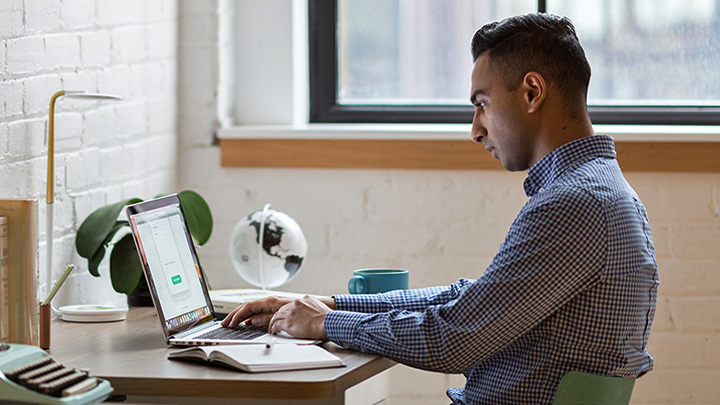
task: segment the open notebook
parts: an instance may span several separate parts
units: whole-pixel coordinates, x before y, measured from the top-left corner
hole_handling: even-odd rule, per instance
[[[243,345],[239,346],[200,346],[175,351],[168,354],[168,359],[176,359],[200,361],[218,364],[250,372],[259,372],[295,370],[334,367],[339,367],[345,365],[340,358],[318,346],[312,345],[274,345],[270,350],[263,345]]]
[[[266,331],[243,325],[237,328],[224,328],[216,318],[206,283],[184,215],[178,195],[171,195],[127,206],[126,211],[131,230],[166,341],[169,345],[207,345],[253,343],[267,343],[271,337]],[[299,339],[295,339],[288,335],[277,337],[277,343],[312,344],[318,341]]]

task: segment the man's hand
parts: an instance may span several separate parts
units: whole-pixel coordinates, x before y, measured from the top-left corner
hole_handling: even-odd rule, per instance
[[[244,321],[248,324],[263,327],[267,326],[270,333],[275,334],[283,331],[297,338],[316,339],[327,340],[323,325],[326,314],[337,307],[333,298],[325,298],[321,300],[311,296],[306,296],[301,299],[274,296],[248,302],[234,309],[221,323],[224,327],[234,327]]]
[[[247,324],[262,327],[267,327],[273,315],[283,306],[294,300],[294,298],[272,296],[247,302],[232,310],[221,323],[222,326],[229,327],[235,327],[244,321]]]
[[[324,327],[324,320],[327,314],[331,311],[330,307],[314,297],[307,295],[300,299],[297,299],[281,307],[274,315],[270,321],[269,326],[269,333],[276,334],[280,332],[285,332],[298,338],[328,340]]]

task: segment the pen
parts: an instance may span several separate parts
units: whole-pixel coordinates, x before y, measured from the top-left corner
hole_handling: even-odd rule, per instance
[[[268,342],[266,344],[266,353],[270,354],[268,353],[273,349],[276,339],[275,335],[274,337],[273,335]]]
[[[48,295],[42,303],[41,305],[48,305],[54,297],[71,272],[75,266],[72,264],[68,264],[65,270],[58,281],[54,284],[51,290]],[[50,281],[48,279],[48,284]]]

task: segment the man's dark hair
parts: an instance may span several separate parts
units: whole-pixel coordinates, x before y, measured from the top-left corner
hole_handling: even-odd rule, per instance
[[[500,76],[509,91],[516,90],[527,72],[534,71],[542,75],[546,81],[555,85],[568,102],[573,102],[580,93],[586,101],[591,71],[590,67],[573,25],[569,18],[543,13],[532,13],[523,15],[514,16],[498,22],[493,22],[485,25],[476,32],[472,40],[472,55],[474,63],[483,52],[489,51],[489,64]]]

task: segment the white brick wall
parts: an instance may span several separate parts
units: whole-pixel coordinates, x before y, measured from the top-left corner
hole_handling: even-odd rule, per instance
[[[60,99],[56,102],[55,129],[55,173],[54,276],[70,261],[80,266],[58,296],[57,304],[97,302],[124,303],[124,296],[113,294],[107,274],[98,279],[91,277],[84,262],[74,252],[75,231],[85,217],[101,205],[131,196],[149,198],[161,192],[175,191],[177,28],[177,6],[175,0],[133,1],[94,0],[4,0],[0,7],[0,198],[37,198],[40,202],[40,265],[44,276],[46,236],[45,231],[45,197],[48,113],[50,97],[58,90],[82,90],[122,95],[121,102],[103,102]]]

